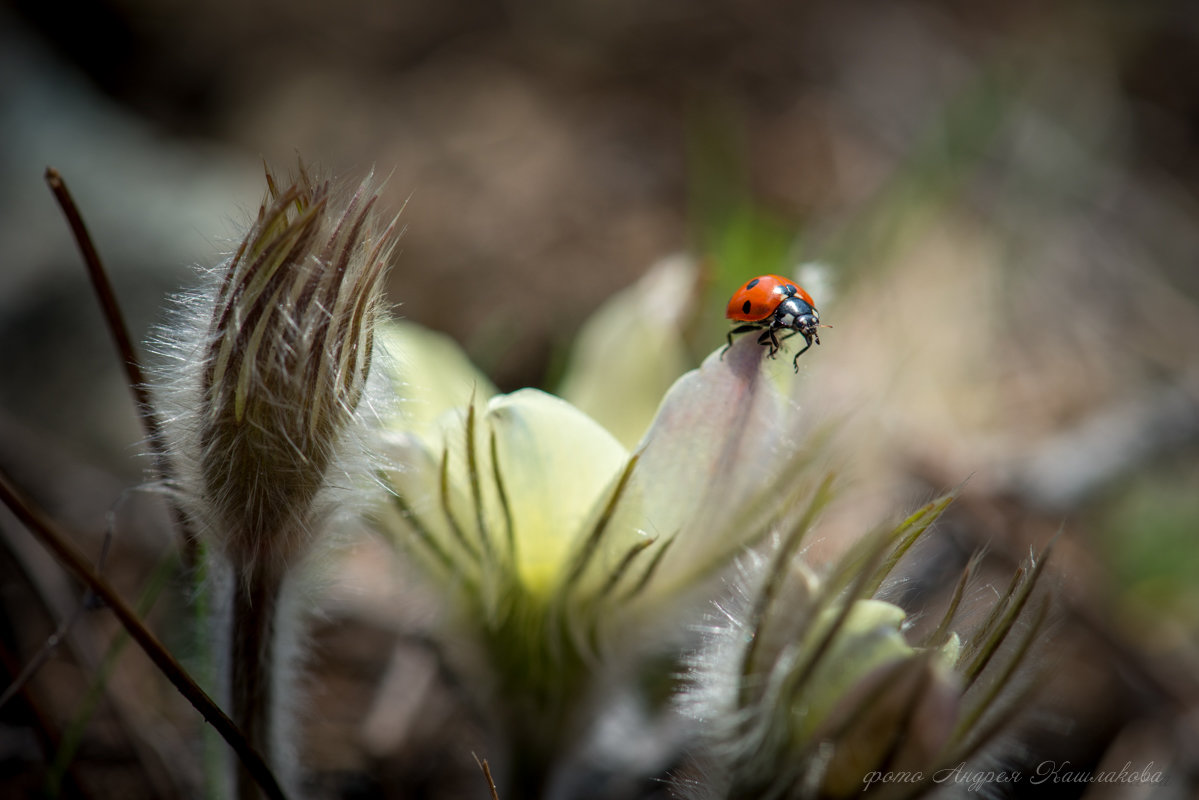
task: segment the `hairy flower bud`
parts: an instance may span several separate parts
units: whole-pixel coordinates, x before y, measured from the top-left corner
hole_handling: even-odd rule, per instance
[[[380,282],[393,240],[391,227],[377,232],[373,210],[376,199],[363,184],[341,211],[332,210],[328,183],[315,183],[303,172],[294,184],[282,190],[268,174],[269,191],[253,227],[224,272],[213,308],[200,385],[202,415],[198,421],[199,474],[212,517],[208,522],[232,564],[281,569],[307,548],[319,510],[318,499],[363,393],[372,356],[374,323],[379,308]]]
[[[169,413],[168,439],[180,477],[180,499],[200,535],[208,541],[232,592],[227,605],[218,600],[213,607],[227,610],[227,686],[232,717],[253,746],[265,754],[286,785],[290,780],[288,705],[291,696],[288,642],[276,641],[297,631],[285,590],[328,523],[330,513],[349,496],[352,457],[364,455],[359,412],[372,365],[375,329],[382,310],[382,279],[395,239],[395,223],[380,225],[375,210],[377,198],[366,181],[346,199],[337,199],[327,182],[317,182],[301,167],[297,179],[282,189],[268,171],[266,197],[253,224],[232,258],[216,271],[210,284],[182,300],[179,325],[165,334],[166,353],[175,361],[166,370],[160,400]],[[236,796],[245,798],[258,793],[245,771],[236,775]]]

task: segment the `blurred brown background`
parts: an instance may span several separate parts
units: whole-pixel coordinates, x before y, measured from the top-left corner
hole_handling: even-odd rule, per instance
[[[955,3],[919,0],[884,3],[582,0],[383,2],[44,3],[22,0],[0,8],[0,337],[0,464],[64,521],[95,537],[123,489],[141,480],[140,431],[68,232],[41,179],[46,165],[58,167],[74,191],[139,337],[160,319],[163,297],[190,282],[190,264],[213,265],[261,196],[261,159],[286,170],[298,156],[350,181],[372,168],[389,177],[386,196],[408,227],[390,285],[401,315],[453,334],[503,389],[550,382],[578,326],[598,305],[667,254],[687,251],[704,265],[707,286],[687,334],[697,360],[721,343],[726,292],[751,275],[822,261],[828,281],[817,301],[835,328],[805,361],[815,409],[851,415],[842,453],[857,481],[852,507],[830,517],[827,530],[863,529],[904,500],[970,479],[955,535],[1019,552],[1065,523],[1059,578],[1101,632],[1110,675],[1077,682],[1116,702],[1083,697],[1113,732],[1150,708],[1157,745],[1193,767],[1169,742],[1194,702],[1190,681],[1199,618],[1199,10],[1190,2]],[[164,542],[153,501],[131,500],[113,569],[135,594]],[[44,633],[16,630],[18,664]],[[373,677],[383,656],[362,655]]]

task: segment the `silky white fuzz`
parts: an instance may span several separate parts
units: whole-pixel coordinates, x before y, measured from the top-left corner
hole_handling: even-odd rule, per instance
[[[376,355],[375,330],[383,315],[382,282],[396,239],[396,221],[380,220],[370,178],[343,196],[302,168],[290,184],[281,185],[268,170],[266,196],[245,238],[228,261],[205,275],[202,287],[179,298],[173,318],[154,343],[165,362],[156,391],[166,427],[179,501],[197,533],[229,578],[230,602],[212,604],[229,610],[228,682],[232,717],[279,774],[292,773],[284,754],[293,749],[279,737],[294,728],[281,704],[291,701],[291,665],[303,630],[292,600],[304,594],[295,579],[336,526],[338,510],[363,504],[358,496],[373,472],[365,435],[374,413],[366,392]],[[237,779],[238,795],[251,797],[258,789],[243,774]]]

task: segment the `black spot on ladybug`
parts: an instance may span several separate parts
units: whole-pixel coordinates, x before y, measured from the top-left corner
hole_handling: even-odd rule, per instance
[[[754,288],[760,281],[760,278],[755,278],[748,283],[745,287],[746,290]],[[748,307],[744,310],[748,311]]]
[[[782,285],[782,290],[785,295],[789,297],[796,295],[798,291],[797,287],[795,285],[788,283]]]
[[[752,303],[748,300],[743,303],[742,309],[743,313],[748,314],[752,307]]]

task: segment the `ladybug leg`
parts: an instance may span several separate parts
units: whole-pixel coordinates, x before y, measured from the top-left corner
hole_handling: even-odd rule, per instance
[[[758,337],[758,344],[764,346],[768,345],[770,349],[768,354],[771,359],[775,357],[780,346],[779,341],[773,328],[768,328]]]
[[[722,360],[725,353],[731,348],[733,341],[733,336],[760,329],[758,325],[746,324],[730,330],[727,335],[727,345],[721,350],[720,359]]]
[[[796,373],[798,373],[798,363],[799,357],[803,355],[813,344],[813,337],[805,334],[806,345],[797,352],[793,360],[793,365]],[[816,339],[817,343],[820,340]]]

